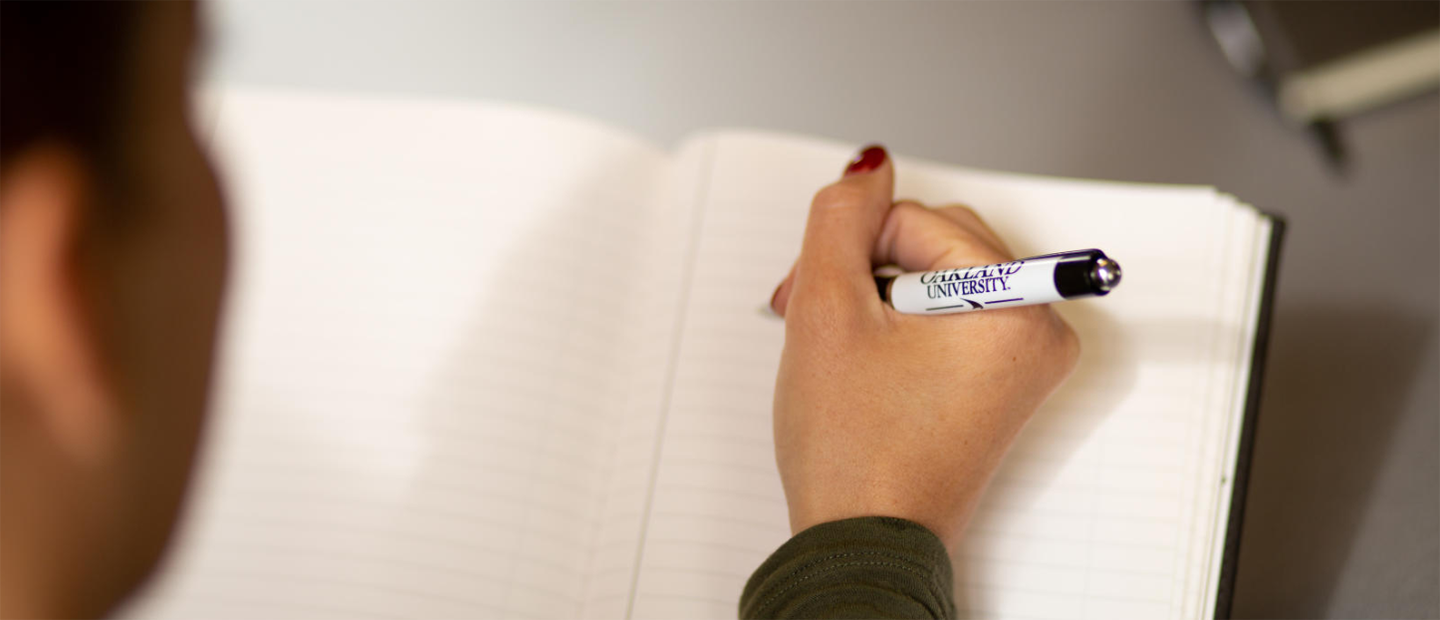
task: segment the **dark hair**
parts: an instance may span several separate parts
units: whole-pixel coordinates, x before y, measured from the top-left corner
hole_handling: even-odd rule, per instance
[[[123,85],[127,80],[129,34],[142,3],[122,1],[52,2],[17,0],[0,0],[0,130],[0,170],[23,150],[44,140],[55,140],[77,150],[80,156],[100,161],[113,149],[124,98]]]

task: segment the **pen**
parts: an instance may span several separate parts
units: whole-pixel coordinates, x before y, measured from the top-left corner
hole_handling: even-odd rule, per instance
[[[1106,295],[1118,285],[1121,279],[1121,267],[1098,249],[1086,249],[1026,258],[1005,263],[890,276],[874,276],[881,298],[902,314],[942,314],[1050,303],[1071,299]]]

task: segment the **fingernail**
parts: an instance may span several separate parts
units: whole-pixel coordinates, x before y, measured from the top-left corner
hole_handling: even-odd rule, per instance
[[[876,144],[872,144],[859,151],[845,169],[844,176],[848,176],[870,172],[880,167],[886,161],[887,153],[883,146]]]
[[[775,302],[781,289],[783,286],[783,282],[776,287],[769,302],[769,307],[773,312],[775,308]]]

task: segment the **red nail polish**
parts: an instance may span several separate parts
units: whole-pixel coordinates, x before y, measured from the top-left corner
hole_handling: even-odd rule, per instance
[[[850,162],[844,172],[844,176],[870,172],[880,167],[886,161],[887,153],[883,146],[874,143],[862,149]]]

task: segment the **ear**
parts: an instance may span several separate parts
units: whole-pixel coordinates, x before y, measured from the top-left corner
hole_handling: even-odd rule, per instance
[[[72,458],[93,462],[101,457],[113,442],[119,407],[105,370],[103,349],[87,308],[79,262],[90,190],[87,169],[71,151],[57,146],[39,146],[22,153],[8,164],[0,191],[0,382],[4,391],[6,427],[13,421],[49,436],[55,445]],[[12,421],[12,416],[31,418]]]

